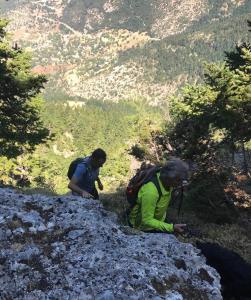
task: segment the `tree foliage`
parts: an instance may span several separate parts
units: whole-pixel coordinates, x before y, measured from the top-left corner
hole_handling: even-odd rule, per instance
[[[12,48],[6,34],[5,29],[8,23],[6,20],[0,20],[0,154],[9,157],[15,157],[27,150],[31,151],[34,150],[35,146],[46,140],[50,132],[44,127],[40,117],[40,110],[42,103],[39,94],[46,80],[45,76],[31,74],[30,56],[16,45]]]
[[[226,145],[231,148],[238,143],[242,144],[251,140],[251,74],[250,70],[251,64],[251,53],[249,49],[243,46],[238,53],[243,62],[236,68],[231,67],[228,61],[224,63],[212,64],[206,65],[205,81],[205,85],[189,86],[184,88],[182,96],[174,98],[172,102],[172,111],[175,117],[175,124],[168,132],[179,153],[184,155],[185,157],[193,159],[197,156],[200,160],[204,156],[212,152],[212,148],[216,149],[219,146]]]
[[[251,140],[251,50],[249,44],[243,42],[241,45],[237,45],[234,51],[226,53],[226,60],[222,63],[213,63],[205,65],[204,83],[200,85],[189,85],[183,89],[182,96],[172,98],[171,110],[173,117],[173,124],[167,124],[165,134],[169,139],[174,147],[178,155],[192,161],[195,166],[196,171],[193,177],[188,198],[188,202],[198,215],[205,219],[219,223],[230,222],[234,220],[237,216],[235,208],[229,197],[226,193],[228,183],[233,174],[232,161],[238,147],[242,150],[243,162],[243,171],[248,172],[248,168],[245,158],[245,144]]]
[[[70,162],[77,157],[88,156],[95,148],[102,147],[107,153],[107,160],[104,166],[101,170],[101,177],[104,184],[105,192],[115,190],[128,176],[130,169],[130,157],[127,152],[131,145],[137,141],[139,135],[146,139],[150,134],[151,128],[156,128],[161,121],[161,113],[159,109],[148,106],[138,101],[121,101],[118,103],[106,102],[95,100],[87,101],[83,102],[83,99],[68,98],[57,98],[59,101],[47,100],[41,112],[41,117],[45,125],[54,134],[54,138],[43,144],[39,145],[33,153],[26,153],[17,157],[17,159],[8,160],[4,157],[0,157],[0,183],[32,189],[41,189],[55,193],[64,193],[68,191],[68,178],[66,175]],[[80,106],[70,107],[73,102]]]
[[[226,192],[229,179],[233,177],[232,158],[231,154],[235,154],[238,148],[243,151],[243,161],[245,167],[245,146],[251,139],[251,53],[249,44],[243,43],[235,48],[232,52],[226,53],[226,57],[224,62],[204,64],[204,83],[189,85],[183,88],[181,94],[172,98],[169,107],[172,120],[167,123],[163,132],[155,137],[156,147],[154,148],[168,150],[168,155],[176,155],[188,160],[195,171],[191,183],[187,202],[197,213],[201,218],[220,223],[234,220],[237,215],[234,207]],[[144,159],[149,159],[149,150],[144,153]],[[170,142],[173,149],[166,149]],[[144,145],[144,149],[151,148],[148,141],[148,146]],[[165,159],[163,150],[161,160]],[[136,150],[143,146],[139,143]],[[242,170],[247,171],[247,167]]]

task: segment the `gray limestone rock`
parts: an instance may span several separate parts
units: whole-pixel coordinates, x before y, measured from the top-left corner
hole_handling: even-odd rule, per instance
[[[220,279],[218,273],[212,268],[206,265],[204,258],[199,255],[199,251],[190,244],[180,242],[172,235],[157,233],[137,233],[116,223],[116,215],[106,211],[99,202],[71,196],[59,197],[48,197],[41,195],[20,195],[9,189],[0,189],[0,295],[5,299],[25,300],[38,299],[55,299],[66,300],[70,299],[97,300],[129,299],[133,300],[150,299],[158,300],[163,299],[175,300],[192,299],[218,300],[222,299],[220,291]]]

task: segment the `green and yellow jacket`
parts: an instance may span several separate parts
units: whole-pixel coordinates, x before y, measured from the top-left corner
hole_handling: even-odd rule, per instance
[[[157,188],[153,182],[149,182],[143,185],[140,189],[138,193],[138,197],[135,205],[131,211],[129,217],[130,222],[133,227],[143,231],[152,231],[173,232],[173,224],[169,224],[164,222],[166,217],[166,212],[170,202],[172,189],[166,190],[163,186],[159,178],[160,174],[161,173],[157,173],[157,179],[159,183],[162,194],[159,200],[159,194]]]

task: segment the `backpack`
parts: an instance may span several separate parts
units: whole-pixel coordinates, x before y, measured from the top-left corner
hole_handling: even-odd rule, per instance
[[[71,179],[76,169],[78,164],[83,163],[85,162],[85,158],[77,158],[71,162],[68,169],[67,175],[69,179]]]
[[[156,187],[158,191],[159,196],[159,200],[162,195],[161,189],[156,175],[160,168],[155,166],[149,165],[147,165],[142,168],[141,168],[137,171],[135,176],[131,178],[128,185],[126,189],[126,196],[127,200],[130,205],[131,208],[136,204],[139,188],[140,190],[141,186],[149,182],[153,182]]]

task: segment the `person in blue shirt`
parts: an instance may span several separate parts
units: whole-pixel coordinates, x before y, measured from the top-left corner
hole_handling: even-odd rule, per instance
[[[91,156],[85,157],[81,163],[77,165],[76,169],[67,187],[72,190],[73,195],[81,196],[84,198],[90,198],[99,199],[99,195],[97,190],[95,186],[95,182],[97,182],[99,190],[103,190],[103,186],[99,178],[99,170],[103,165],[106,161],[106,154],[104,150],[99,148],[94,150]]]

